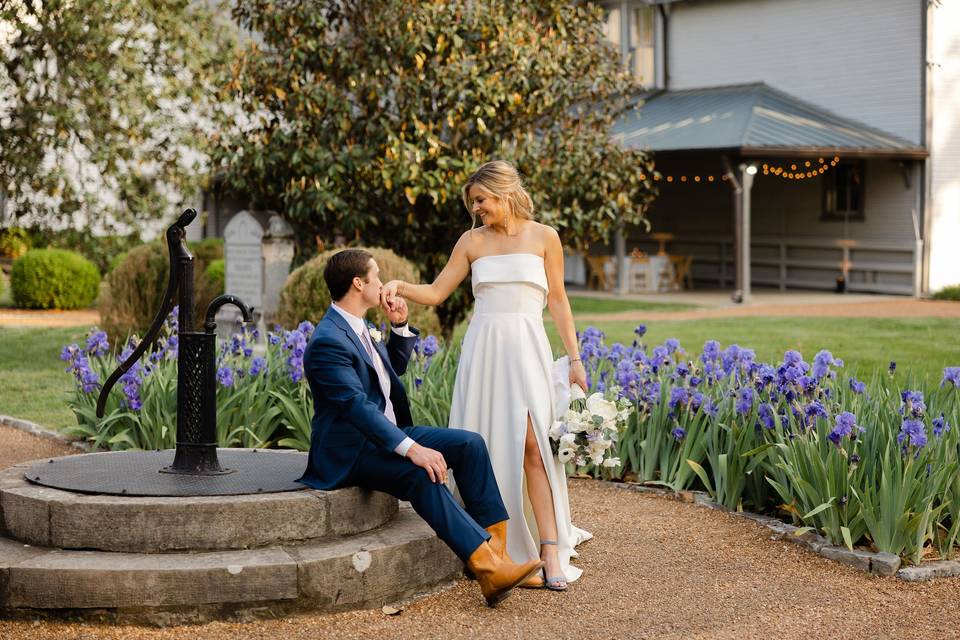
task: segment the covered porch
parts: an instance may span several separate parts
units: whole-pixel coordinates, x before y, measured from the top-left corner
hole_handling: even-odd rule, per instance
[[[637,260],[649,263],[651,256],[669,256],[669,266],[660,277],[665,288],[717,288],[731,290],[733,301],[749,301],[754,286],[910,295],[921,294],[923,267],[923,162],[928,153],[920,146],[820,108],[761,83],[692,90],[661,92],[647,96],[639,110],[620,120],[615,133],[622,144],[654,152],[658,175],[652,177],[661,193],[649,212],[651,234],[640,228],[625,228],[618,234],[612,251],[597,248],[592,253],[612,253],[603,285],[622,294],[630,291]],[[595,255],[584,264],[595,285],[597,260]]]

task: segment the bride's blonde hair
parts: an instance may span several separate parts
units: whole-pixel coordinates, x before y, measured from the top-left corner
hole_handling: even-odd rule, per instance
[[[494,160],[484,164],[469,178],[463,187],[462,192],[463,201],[471,217],[474,228],[476,224],[476,216],[469,202],[469,191],[472,186],[477,185],[503,201],[509,213],[518,218],[531,221],[533,217],[533,202],[523,183],[517,170],[511,163],[501,160]]]

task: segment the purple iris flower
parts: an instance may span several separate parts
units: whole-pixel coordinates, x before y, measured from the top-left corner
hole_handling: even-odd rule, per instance
[[[296,330],[305,336],[311,336],[315,328],[313,324],[307,320],[303,320],[298,326]]]
[[[228,366],[222,366],[217,370],[216,377],[219,384],[225,387],[231,387],[234,383],[233,370]]]
[[[258,356],[252,359],[250,370],[250,375],[253,377],[257,377],[259,374],[268,370],[268,364],[266,359]]]
[[[703,406],[703,412],[707,415],[712,418],[716,418],[719,411],[718,407],[714,404],[712,400],[708,399]]]
[[[824,418],[828,418],[828,413],[821,403],[817,401],[813,401],[804,408],[804,414],[806,418],[806,423],[808,426],[814,424],[817,417]]]
[[[676,441],[682,441],[686,435],[686,431],[680,427],[676,427],[671,431],[671,435],[675,438]]]
[[[960,367],[945,367],[943,373],[943,378],[940,386],[943,387],[948,383],[952,384],[956,388],[960,388]]]
[[[719,359],[720,355],[720,344],[715,340],[709,340],[705,342],[701,356],[701,361],[705,363]]]
[[[669,407],[672,409],[677,409],[678,407],[687,403],[689,399],[688,390],[683,387],[672,387],[669,402]]]
[[[758,413],[760,424],[767,429],[773,429],[775,426],[775,415],[773,409],[769,403],[764,403],[759,406]]]
[[[924,400],[923,393],[919,391],[912,391],[908,390],[901,393],[903,405],[900,409],[901,416],[908,413],[915,418],[919,418],[924,414],[926,407]]]
[[[923,422],[916,419],[907,419],[903,421],[900,432],[897,437],[897,442],[903,444],[904,453],[908,445],[923,448],[927,443],[927,438]]]
[[[834,377],[836,373],[831,370],[831,366],[835,366],[839,367],[843,366],[842,360],[835,359],[830,351],[822,350],[815,355],[813,370],[813,376],[818,381],[826,377]]]
[[[749,413],[753,406],[755,393],[751,387],[742,387],[737,395],[737,399],[735,406],[736,411],[741,414],[745,414]]]
[[[861,395],[865,393],[866,387],[866,383],[859,381],[856,378],[852,377],[849,380],[849,385],[851,390],[856,394]]]
[[[933,432],[936,437],[940,437],[944,432],[950,432],[951,426],[946,420],[943,413],[939,418],[935,418],[932,422]]]
[[[840,446],[840,442],[843,437],[848,437],[853,438],[856,419],[852,413],[848,412],[844,412],[836,417],[835,427],[828,436],[828,439],[832,441],[835,445]]]
[[[85,351],[89,355],[97,357],[101,357],[105,355],[109,352],[109,344],[106,332],[98,330],[91,330],[87,338]]]

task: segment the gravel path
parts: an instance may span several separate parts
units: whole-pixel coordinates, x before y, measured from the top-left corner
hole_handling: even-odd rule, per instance
[[[2,308],[0,312],[0,327],[52,327],[93,326],[99,324],[100,320],[99,311],[91,309],[67,311],[53,310],[29,310]]]
[[[288,638],[292,639],[487,638],[732,638],[906,638],[957,637],[960,626],[960,578],[914,584],[870,576],[829,561],[789,543],[770,540],[766,529],[728,514],[587,480],[570,480],[570,495],[577,523],[595,533],[596,538],[582,546],[580,563],[586,574],[565,593],[521,590],[493,610],[485,608],[475,584],[462,579],[450,590],[407,604],[401,614],[387,617],[379,610],[350,612],[334,615],[307,615],[250,623],[212,623],[200,626],[163,629],[40,621],[0,621],[0,639],[32,638],[45,640],[102,639],[203,640]],[[48,441],[0,428],[6,463],[54,454]]]
[[[56,457],[80,453],[78,449],[53,439],[39,437],[18,429],[5,425],[0,425],[0,470],[18,463],[46,457]],[[0,633],[0,638],[4,637]]]
[[[577,322],[616,321],[694,320],[699,319],[737,317],[863,317],[918,318],[922,317],[943,318],[960,318],[960,303],[947,301],[919,300],[905,297],[901,300],[828,304],[824,303],[800,304],[760,304],[666,312],[648,311],[633,311],[603,314],[576,314]]]

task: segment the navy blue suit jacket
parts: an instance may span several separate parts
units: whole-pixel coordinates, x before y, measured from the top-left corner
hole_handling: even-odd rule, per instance
[[[407,437],[401,427],[413,426],[408,400],[399,375],[404,374],[416,341],[417,331],[412,329],[413,337],[404,337],[390,331],[386,347],[381,342],[374,342],[391,382],[391,399],[398,425],[387,420],[383,413],[386,403],[373,363],[357,335],[340,313],[331,308],[317,325],[304,354],[304,371],[314,399],[314,411],[308,467],[300,481],[316,489],[327,490],[342,486],[361,454],[379,449],[391,452]]]

